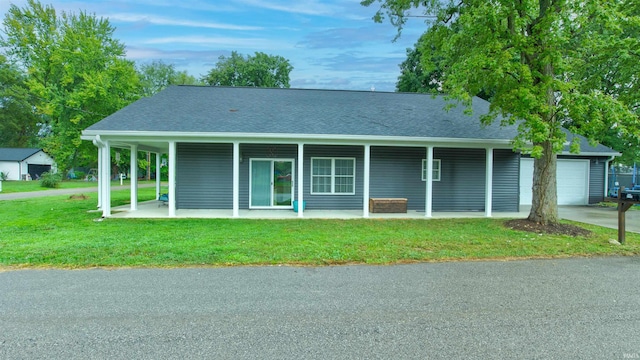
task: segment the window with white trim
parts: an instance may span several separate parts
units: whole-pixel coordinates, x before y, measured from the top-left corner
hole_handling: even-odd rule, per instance
[[[441,160],[439,159],[434,159],[433,162],[432,177],[432,181],[440,181],[441,175]],[[422,181],[426,181],[427,179],[427,161],[426,159],[422,159]]]
[[[311,159],[311,194],[330,194],[355,195],[355,158],[333,158],[317,157]]]

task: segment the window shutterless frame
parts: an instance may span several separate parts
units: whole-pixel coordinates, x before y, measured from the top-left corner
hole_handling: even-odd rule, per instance
[[[356,163],[356,158],[328,157],[312,157],[311,161],[310,178],[311,176],[310,187],[310,195],[355,195]]]
[[[434,159],[433,162],[432,181],[440,181],[441,177],[441,160],[439,159]],[[427,177],[427,166],[426,159],[422,159],[422,181],[426,181]]]

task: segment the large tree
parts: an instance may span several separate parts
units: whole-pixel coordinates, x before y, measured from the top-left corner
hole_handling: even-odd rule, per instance
[[[619,2],[614,13],[601,13],[599,21],[587,22],[581,32],[575,34],[576,43],[574,59],[577,63],[574,75],[584,80],[579,84],[583,92],[598,90],[601,96],[609,96],[618,99],[629,107],[636,115],[640,115],[640,3],[636,1],[625,0]],[[640,161],[640,149],[637,134],[626,127],[621,128],[609,126],[609,122],[598,119],[601,117],[610,118],[619,110],[615,107],[604,110],[608,112],[602,112],[577,98],[581,106],[568,117],[565,126],[577,132],[589,137],[622,153],[616,162],[628,165]],[[608,22],[607,32],[602,34],[602,22]],[[597,34],[595,41],[584,41],[593,36]]]
[[[29,92],[25,82],[25,76],[16,68],[8,63],[5,57],[0,54],[0,147],[33,147],[38,145],[38,118],[35,114],[32,106],[33,100]]]
[[[485,89],[493,90],[489,114],[482,117],[482,122],[489,123],[497,120],[506,125],[517,125],[520,133],[514,142],[516,148],[534,156],[533,197],[529,220],[544,224],[558,223],[556,179],[556,154],[563,149],[566,138],[561,125],[570,117],[581,116],[585,128],[616,128],[618,132],[637,133],[636,117],[627,105],[617,97],[584,85],[587,80],[583,69],[593,64],[579,61],[581,47],[594,48],[594,42],[605,41],[618,43],[626,41],[616,28],[615,19],[621,10],[617,0],[494,0],[363,0],[362,5],[381,4],[373,20],[380,22],[386,17],[401,30],[407,19],[418,11],[429,17],[430,27],[425,34],[422,61],[425,70],[442,69],[442,88],[451,98],[470,104],[471,98]],[[579,144],[573,143],[571,149],[576,152]]]
[[[85,128],[123,107],[137,98],[138,80],[133,63],[125,59],[124,45],[113,37],[114,29],[107,20],[82,12],[78,14],[62,12],[59,17],[52,6],[44,6],[35,0],[29,0],[24,9],[12,4],[4,19],[4,34],[0,41],[8,58],[18,66],[27,76],[27,84],[30,92],[37,100],[34,105],[43,120],[44,147],[55,159],[60,169],[65,170],[71,167],[95,162],[96,152],[92,145],[80,140],[80,133]]]
[[[441,90],[440,78],[442,73],[440,69],[433,69],[430,71],[423,70],[421,46],[422,48],[423,36],[416,43],[413,48],[406,49],[407,57],[399,66],[401,73],[396,84],[396,91],[401,92],[435,93]]]
[[[141,94],[144,98],[150,96],[160,91],[170,85],[198,85],[203,84],[185,71],[178,71],[175,69],[175,65],[166,63],[160,60],[155,60],[149,63],[144,63],[138,66],[138,70],[141,86]]]
[[[270,55],[260,52],[256,52],[254,56],[248,55],[246,57],[233,51],[230,57],[221,56],[215,67],[205,76],[201,79],[206,83],[213,86],[237,86],[260,87],[289,88],[289,75],[293,68],[287,59],[281,56]]]

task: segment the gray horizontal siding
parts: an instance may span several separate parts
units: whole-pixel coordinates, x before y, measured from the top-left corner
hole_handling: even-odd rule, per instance
[[[508,149],[495,149],[494,153],[492,197],[492,211],[514,212],[519,210],[519,177],[520,155]]]
[[[485,162],[485,149],[478,149],[435,148],[434,151],[434,159],[441,159],[441,181],[433,183],[433,211],[480,211],[484,210],[485,204],[485,173],[486,169]]]
[[[208,144],[178,143],[176,155],[176,208],[181,209],[232,209],[232,144]]]
[[[597,158],[595,159],[591,159],[590,164],[589,194],[589,204],[594,204],[600,202],[604,200],[605,186],[605,164],[606,158]]]
[[[426,148],[408,147],[372,147],[371,152],[370,175],[370,197],[374,198],[378,197],[385,198],[407,198],[407,208],[411,210],[425,210],[426,183],[422,179],[422,161],[426,156]]]
[[[304,199],[308,210],[363,209],[363,198],[364,146],[340,146],[306,145],[304,149]],[[201,144],[179,143],[177,147],[177,165],[176,194],[177,208],[190,209],[232,209],[232,144]],[[485,149],[462,149],[436,148],[433,157],[441,160],[441,181],[433,182],[433,211],[483,211],[485,191]],[[408,198],[408,209],[422,211],[425,207],[426,184],[422,179],[422,161],[426,156],[426,149],[419,147],[392,147],[372,146],[371,151],[370,197]],[[310,193],[311,178],[310,167],[312,157],[347,157],[356,159],[355,195],[323,195]],[[494,150],[493,211],[517,211],[518,190],[519,156],[508,150]],[[294,173],[297,169],[297,145],[240,144],[241,161],[240,166],[239,205],[241,209],[249,209],[249,165],[251,159],[294,159]],[[295,180],[294,198],[297,197],[297,174]]]

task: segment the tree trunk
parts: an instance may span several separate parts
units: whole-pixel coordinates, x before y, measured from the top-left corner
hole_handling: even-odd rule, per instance
[[[554,151],[551,141],[547,140],[540,144],[544,149],[543,155],[539,158],[534,160],[533,188],[532,189],[532,205],[528,220],[546,225],[556,224],[559,222],[557,204],[557,179],[556,175],[557,161],[557,157]]]

